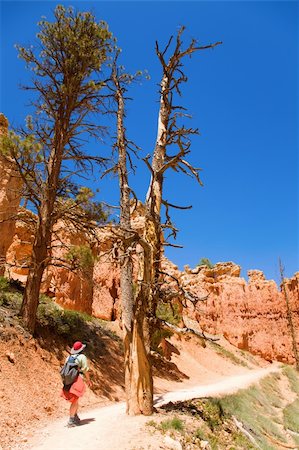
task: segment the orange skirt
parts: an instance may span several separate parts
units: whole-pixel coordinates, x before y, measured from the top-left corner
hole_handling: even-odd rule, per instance
[[[83,396],[86,390],[86,387],[84,383],[83,378],[79,375],[77,379],[72,385],[68,392],[62,388],[61,394],[61,398],[62,397],[66,400],[70,401],[71,403],[75,402],[78,398]]]

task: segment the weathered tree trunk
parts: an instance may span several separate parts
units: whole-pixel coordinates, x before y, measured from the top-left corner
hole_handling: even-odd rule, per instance
[[[130,211],[130,190],[128,182],[127,163],[127,153],[124,122],[124,108],[123,89],[120,84],[115,67],[113,78],[116,89],[116,97],[118,105],[117,120],[117,144],[119,155],[118,164],[118,168],[120,192],[120,225],[122,233],[122,247],[120,257],[120,261],[121,271],[120,278],[122,313],[123,333],[125,364],[125,386],[127,402],[127,414],[132,415],[142,414],[149,415],[153,413],[153,386],[149,351],[145,347],[144,342],[143,329],[145,305],[147,301],[143,288],[139,289],[137,295],[136,302],[134,301],[133,282],[133,267],[131,251],[131,246],[134,239],[135,235],[131,228]]]
[[[43,274],[47,264],[48,252],[48,247],[51,234],[46,224],[40,223],[38,229],[34,243],[32,252],[31,265],[27,279],[23,300],[20,313],[26,326],[31,333],[34,333],[36,321],[36,315],[39,302],[40,288]]]
[[[41,204],[31,259],[31,264],[25,288],[20,314],[22,317],[25,325],[31,333],[34,333],[36,321],[36,315],[39,302],[40,289],[43,275],[48,262],[48,249],[50,248],[53,228],[53,216],[54,208],[57,192],[57,187],[59,183],[59,177],[62,159],[63,150],[65,143],[62,132],[56,132],[55,144],[49,159],[48,168],[48,174],[47,187],[44,198]]]
[[[150,358],[151,345],[150,332],[150,320],[149,309],[152,302],[152,288],[151,284],[153,269],[153,257],[152,248],[146,239],[140,239],[140,243],[143,251],[139,258],[138,283],[137,289],[135,309],[134,313],[135,319],[134,323],[132,349],[132,387],[137,390],[135,395],[137,396],[141,413],[145,415],[149,415],[153,413],[153,380],[151,363]],[[146,229],[148,229],[148,223],[146,220]]]
[[[149,307],[144,332],[149,341],[147,346],[151,346],[151,338],[153,334],[155,326],[155,322],[156,310],[159,299],[159,282],[161,266],[162,248],[161,209],[162,204],[163,182],[163,174],[162,169],[165,163],[167,128],[169,120],[169,116],[166,103],[169,79],[164,75],[161,82],[161,92],[156,143],[152,163],[152,175],[149,189],[147,194],[146,203],[146,228],[144,234],[144,238],[150,246],[152,250],[152,265],[150,277],[150,285],[151,287]]]

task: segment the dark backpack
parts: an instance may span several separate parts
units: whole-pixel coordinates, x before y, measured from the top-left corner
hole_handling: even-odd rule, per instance
[[[78,361],[76,360],[76,356],[71,355],[67,360],[62,368],[61,367],[60,373],[64,386],[70,387],[77,379],[77,378],[79,374]]]

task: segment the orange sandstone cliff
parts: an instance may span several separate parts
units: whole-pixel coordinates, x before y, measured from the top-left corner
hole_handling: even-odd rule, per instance
[[[261,356],[269,360],[273,359],[285,362],[293,362],[292,345],[288,324],[285,298],[275,282],[266,280],[262,272],[258,270],[248,271],[248,282],[240,276],[241,267],[231,262],[219,263],[211,269],[203,265],[191,270],[187,265],[182,272],[172,263],[165,258],[163,262],[163,270],[177,278],[185,290],[201,298],[208,298],[203,302],[198,302],[195,307],[191,300],[186,300],[182,313],[185,325],[194,329],[198,328],[211,334],[223,334],[233,345]],[[48,267],[43,277],[43,291],[49,295],[63,307],[86,312],[107,320],[113,320],[119,317],[119,301],[120,297],[119,270],[111,255],[111,250],[114,245],[109,228],[99,230],[97,243],[92,248],[95,258],[93,264],[85,271],[71,271],[63,261],[67,252],[73,247],[86,244],[85,236],[64,226],[63,222],[57,224],[54,235],[52,255],[60,264]],[[10,278],[26,282],[31,253],[33,233],[28,224],[22,218],[25,214],[33,217],[32,213],[19,208],[20,196],[20,183],[13,165],[0,158],[0,236],[0,257],[5,263],[5,274]],[[285,280],[286,290],[289,297],[299,348],[299,271],[291,279]],[[143,205],[139,202],[132,219],[135,230],[141,232],[144,225]],[[7,120],[0,114],[0,133],[7,133]],[[11,219],[18,212],[18,220]],[[173,290],[178,286],[173,280]]]
[[[248,283],[240,275],[240,266],[232,263],[217,263],[213,269],[201,266],[193,271],[187,268],[180,275],[181,283],[193,293],[201,297],[208,296],[206,302],[198,302],[195,309],[190,301],[182,313],[189,319],[197,322],[201,329],[212,334],[223,334],[233,345],[259,355],[268,360],[277,360],[285,362],[293,362],[292,343],[288,323],[285,297],[277,287],[276,283],[265,279],[263,272],[254,269],[248,272]],[[286,291],[289,298],[294,324],[297,331],[297,344],[299,348],[299,271],[292,278],[285,280]]]
[[[6,253],[12,241],[15,225],[15,221],[11,218],[17,213],[21,197],[21,188],[22,184],[13,162],[4,157],[0,151],[0,274],[3,275],[5,258]],[[8,132],[8,122],[4,115],[0,113],[0,136],[5,136]]]

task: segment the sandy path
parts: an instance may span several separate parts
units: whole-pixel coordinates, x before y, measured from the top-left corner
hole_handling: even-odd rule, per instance
[[[151,435],[145,429],[145,424],[152,418],[141,416],[130,417],[125,414],[125,403],[119,403],[107,407],[97,408],[81,414],[82,426],[69,429],[65,426],[66,419],[57,421],[48,426],[37,434],[30,448],[37,450],[104,450],[161,449],[166,448],[161,442],[161,436]],[[177,401],[212,396],[219,396],[235,392],[240,389],[245,388],[256,382],[271,372],[278,371],[279,367],[274,365],[264,369],[254,370],[241,375],[225,377],[220,381],[214,383],[201,385],[193,388],[160,394],[155,396],[155,406],[160,406],[171,401]]]

